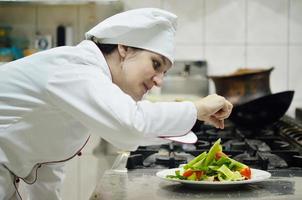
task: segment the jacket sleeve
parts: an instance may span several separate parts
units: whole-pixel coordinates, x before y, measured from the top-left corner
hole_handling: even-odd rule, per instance
[[[160,136],[179,136],[188,133],[196,121],[196,109],[193,103],[189,102],[153,103],[146,101],[135,102],[131,97],[126,94],[107,77],[99,69],[85,66],[62,70],[57,73],[53,74],[48,83],[47,91],[50,102],[82,123],[88,128],[119,148],[125,148],[125,145],[137,145],[146,144],[146,140],[151,144],[162,143],[164,140],[157,138]]]

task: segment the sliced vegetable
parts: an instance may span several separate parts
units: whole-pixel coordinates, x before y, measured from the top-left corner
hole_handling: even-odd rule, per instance
[[[186,179],[186,178],[180,175],[180,171],[178,170],[176,170],[175,173],[175,175],[167,175],[167,178],[171,178],[180,179],[181,180]]]
[[[233,169],[233,168],[237,170],[238,171],[239,171],[244,168],[248,167],[248,166],[240,162],[230,158],[228,158],[231,163],[230,162],[229,168]]]
[[[219,167],[220,166],[224,164],[228,166],[231,164],[231,159],[230,161],[229,157],[221,157],[220,159],[216,161],[216,163]]]
[[[213,145],[209,151],[205,161],[204,165],[207,166],[215,159],[215,156],[217,152],[221,152],[222,150],[222,148],[220,144],[221,140],[220,137]]]
[[[201,180],[201,179],[203,175],[203,171],[195,171],[196,176],[196,180],[199,180],[197,181]]]
[[[224,165],[222,165],[217,171],[222,173],[225,177],[225,180],[233,180],[235,179],[234,176],[233,172],[227,167]]]
[[[193,174],[193,170],[189,169],[187,170],[183,173],[184,178],[185,177],[188,177],[192,175]]]
[[[215,177],[216,176],[208,176],[204,175],[203,178],[203,180],[208,181],[214,181]]]
[[[195,170],[207,171],[208,169],[208,167],[203,164],[205,160],[205,157],[199,161],[192,166],[190,167]]]
[[[251,179],[251,169],[248,167],[246,167],[240,170],[240,174],[246,178],[247,179]]]
[[[215,159],[218,160],[223,157],[229,157],[221,151],[219,153],[218,151],[215,155]]]
[[[198,165],[202,164],[199,162],[206,157],[207,153],[205,152],[202,153],[196,157],[188,163],[182,168],[187,169],[191,167],[197,163],[199,163]]]
[[[196,173],[192,173],[191,175],[187,177],[187,180],[194,180],[195,182],[196,178]]]

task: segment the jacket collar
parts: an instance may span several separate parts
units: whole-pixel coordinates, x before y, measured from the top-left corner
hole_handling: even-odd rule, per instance
[[[84,47],[92,53],[92,57],[87,58],[90,59],[95,59],[93,63],[97,65],[97,67],[100,67],[102,71],[106,76],[112,80],[112,78],[111,74],[110,69],[104,56],[103,53],[102,53],[94,42],[90,40],[84,40],[77,45],[83,47]]]

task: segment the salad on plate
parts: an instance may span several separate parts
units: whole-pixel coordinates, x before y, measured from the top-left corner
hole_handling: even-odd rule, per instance
[[[213,145],[208,152],[204,152],[199,155],[189,162],[181,167],[177,170],[175,170],[175,174],[171,175],[166,175],[166,178],[171,179],[183,180],[196,181],[219,182],[232,181],[237,181],[250,180],[252,177],[252,171],[250,167],[240,162],[235,160],[224,154],[222,150],[221,139],[218,139]]]

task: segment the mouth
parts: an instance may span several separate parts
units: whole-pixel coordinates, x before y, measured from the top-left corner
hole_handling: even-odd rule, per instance
[[[144,93],[148,92],[151,88],[152,87],[147,87],[149,86],[145,83],[143,83],[144,89]]]

